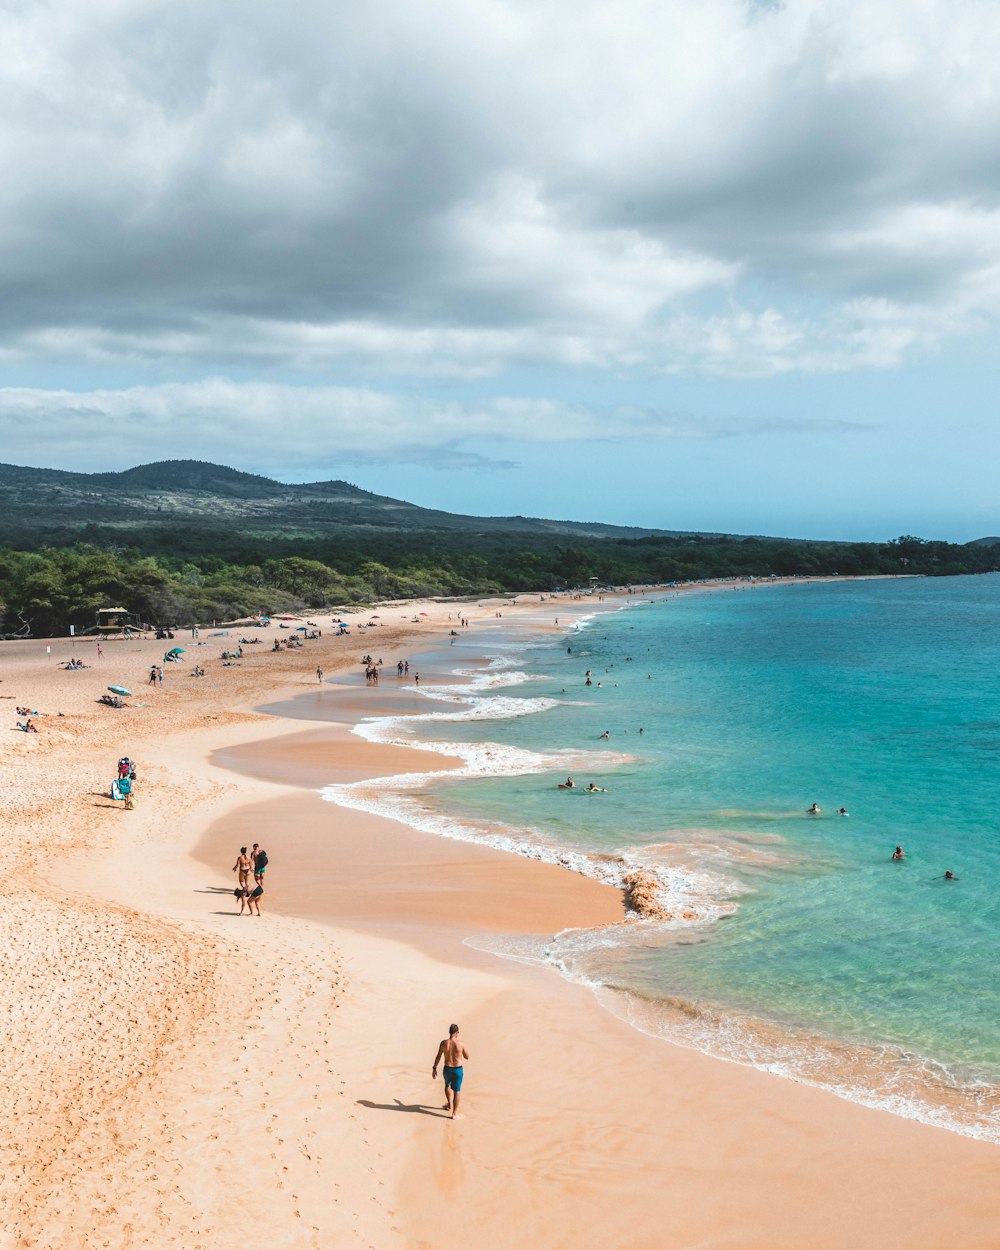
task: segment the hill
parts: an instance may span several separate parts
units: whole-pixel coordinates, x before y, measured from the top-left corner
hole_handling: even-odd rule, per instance
[[[525,517],[459,516],[369,492],[341,480],[294,485],[196,460],[169,460],[114,473],[87,474],[0,464],[0,635],[31,630],[36,636],[93,626],[98,607],[124,605],[146,622],[169,623],[235,618],[249,614],[424,596],[473,596],[602,584],[659,584],[700,578],[888,574],[946,575],[1000,570],[1000,544],[955,545],[906,535],[883,543],[838,543],[657,530]]]
[[[117,538],[141,542],[142,531],[174,527],[225,527],[263,540],[288,537],[321,538],[342,530],[389,529],[430,533],[527,534],[585,538],[679,537],[680,532],[515,516],[479,517],[447,513],[369,492],[341,480],[292,485],[199,460],[166,460],[114,473],[78,473],[0,464],[0,530],[11,545],[29,536],[33,545],[41,539],[53,546],[95,536],[94,529],[113,529]]]

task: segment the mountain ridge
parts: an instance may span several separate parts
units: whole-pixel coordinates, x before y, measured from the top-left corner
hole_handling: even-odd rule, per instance
[[[625,538],[705,536],[694,532],[519,516],[481,517],[445,512],[370,492],[338,478],[296,485],[205,461],[170,458],[112,472],[86,473],[0,463],[0,526],[10,533],[25,529],[30,516],[37,528],[42,511],[46,526],[73,532],[98,523],[132,528],[168,522],[195,525],[220,522],[283,531],[293,528],[321,533],[337,527],[421,530],[466,530],[502,533],[519,531],[567,536]]]

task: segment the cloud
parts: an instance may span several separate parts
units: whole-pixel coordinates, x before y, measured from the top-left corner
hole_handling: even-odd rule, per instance
[[[87,471],[129,467],[143,460],[196,457],[267,473],[279,466],[291,476],[340,475],[343,464],[412,463],[438,468],[512,468],[515,461],[477,450],[475,445],[488,442],[492,447],[633,439],[649,444],[668,440],[749,437],[773,433],[860,432],[863,424],[837,420],[719,417],[708,419],[643,407],[574,405],[553,400],[499,396],[478,403],[409,398],[360,388],[309,387],[210,379],[201,382],[85,392],[0,388],[0,436],[6,455],[18,463]]]
[[[891,368],[960,334],[993,333],[1000,299],[1000,160],[997,155],[1000,12],[990,0],[804,0],[789,6],[735,0],[578,0],[574,5],[516,0],[371,0],[362,7],[305,1],[291,9],[257,0],[200,5],[53,0],[0,13],[5,62],[0,81],[0,247],[0,360],[23,367],[84,366],[122,377],[256,370],[281,374],[484,377],[530,363],[738,377]]]

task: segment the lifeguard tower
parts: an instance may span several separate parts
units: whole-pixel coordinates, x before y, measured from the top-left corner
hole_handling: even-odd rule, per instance
[[[125,635],[134,632],[141,632],[142,627],[137,615],[122,607],[109,607],[98,609],[97,614],[96,633],[100,636]]]

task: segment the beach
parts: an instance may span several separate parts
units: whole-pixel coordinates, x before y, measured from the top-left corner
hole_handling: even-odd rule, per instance
[[[358,682],[360,655],[412,658],[447,644],[454,604],[380,607],[380,625],[344,638],[325,633],[294,651],[270,652],[275,627],[225,670],[216,657],[239,635],[184,640],[186,664],[166,665],[162,687],[145,683],[169,641],[118,641],[42,640],[0,644],[4,810],[9,859],[0,924],[5,958],[0,1069],[7,1114],[0,1139],[0,1220],[10,1246],[305,1247],[329,1246],[761,1247],[982,1248],[1000,1245],[997,1148],[647,1037],[551,970],[499,959],[465,941],[623,923],[621,892],[563,868],[424,834],[387,819],[322,801],[321,785],[426,769],[423,753],[364,741],[349,731],[360,717],[409,706],[412,693]],[[430,1063],[454,1019],[471,1051],[460,1121],[447,1121]],[[270,853],[262,917],[238,916],[232,868],[239,848],[257,840]],[[463,604],[475,630],[536,628],[554,612],[526,598],[520,606]],[[128,812],[108,796],[118,757],[138,762],[137,808]],[[323,722],[259,712],[293,699],[322,701]],[[15,732],[15,704],[42,711],[37,736]],[[122,711],[94,703],[111,683],[134,691]],[[564,623],[596,604],[560,599],[554,609]],[[91,667],[67,672],[57,665],[77,654]]]

